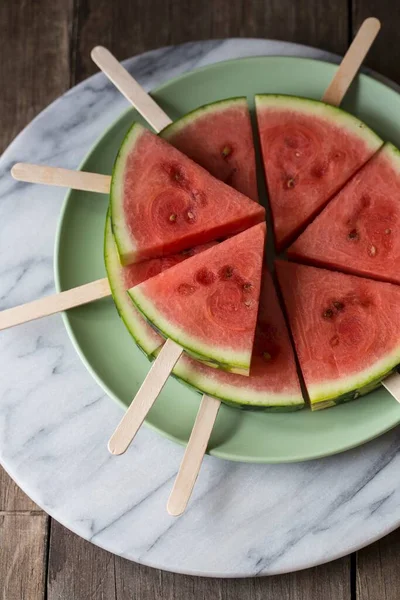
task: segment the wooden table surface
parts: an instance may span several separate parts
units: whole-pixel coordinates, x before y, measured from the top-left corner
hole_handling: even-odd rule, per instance
[[[67,89],[97,71],[89,56],[91,48],[98,44],[106,45],[120,60],[156,47],[199,39],[234,37],[261,37],[286,40],[310,45],[343,54],[363,19],[374,15],[382,21],[382,31],[367,60],[369,66],[400,83],[400,2],[395,0],[214,0],[205,3],[193,0],[0,0],[0,151],[4,149],[21,129],[40,111]],[[271,600],[400,600],[400,530],[356,554],[319,567],[292,574],[267,578],[236,580],[215,580],[176,575],[137,565],[109,554],[74,535],[44,513],[20,491],[0,467],[0,599],[5,600],[82,600],[94,599],[187,600]]]

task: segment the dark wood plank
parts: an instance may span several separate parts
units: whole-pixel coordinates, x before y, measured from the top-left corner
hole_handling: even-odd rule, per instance
[[[70,32],[72,20],[73,0],[28,0],[24,1],[0,2],[0,76],[2,84],[0,99],[1,126],[0,131],[0,153],[13,138],[36,114],[67,89],[70,83],[69,66]]]
[[[366,64],[380,73],[400,83],[400,71],[398,66],[400,61],[400,47],[398,41],[399,36],[400,14],[400,2],[391,0],[353,0],[353,29],[356,31],[364,19],[370,16],[374,16],[380,19],[382,24],[382,29],[367,58]]]
[[[35,512],[39,511],[39,507],[27,496],[22,491],[0,466],[0,513],[9,512]]]
[[[358,552],[357,559],[357,600],[398,600],[400,596],[400,529],[372,545]]]
[[[46,559],[47,537],[47,525],[48,517],[43,514],[34,515],[10,514],[0,515],[0,575],[1,597],[5,600],[44,600],[45,594]]]
[[[144,600],[284,600],[350,600],[350,558],[346,558],[311,569],[287,575],[252,579],[212,579],[178,575],[161,571],[138,565],[116,557],[115,571],[116,583],[116,600],[129,600],[134,597]]]
[[[115,560],[113,555],[85,541],[60,525],[53,519],[51,528],[48,570],[48,577],[47,600],[85,600],[89,599],[102,600],[116,600],[114,564]]]
[[[350,600],[350,559],[346,558],[312,569],[293,574],[268,578],[228,580],[203,578],[179,575],[164,572],[139,565],[112,555],[85,541],[53,521],[51,530],[50,543],[48,585],[48,600],[85,600],[91,598],[113,600],[129,600],[136,598],[143,600],[276,600],[321,600]]]
[[[136,0],[132,2],[101,0],[86,0],[79,2],[80,9],[74,21],[74,41],[76,48],[73,64],[74,80],[79,81],[98,70],[90,58],[90,50],[97,44],[105,45],[120,59],[135,55],[144,51],[166,45],[211,38],[240,37],[257,37],[287,40],[319,47],[339,53],[345,52],[348,41],[348,0],[337,0],[327,3],[316,0],[270,0],[266,3],[255,0],[215,0],[211,3],[194,0]]]

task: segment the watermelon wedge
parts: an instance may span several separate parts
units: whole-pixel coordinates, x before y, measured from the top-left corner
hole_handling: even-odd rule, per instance
[[[276,261],[277,274],[286,307],[299,361],[313,410],[330,407],[338,403],[357,398],[378,386],[381,380],[394,370],[400,362],[400,287],[390,284],[318,268],[280,261]]]
[[[382,145],[382,140],[360,120],[338,108],[313,100],[299,97],[276,95],[257,95],[256,100],[256,109],[264,167],[273,219],[276,247],[279,252],[305,227],[345,183]]]
[[[113,232],[122,264],[125,265],[151,258],[168,255],[238,232],[263,221],[265,217],[265,211],[263,207],[213,177],[205,170],[165,141],[138,124],[134,124],[128,133],[121,147],[115,163],[111,186],[111,215]]]
[[[223,371],[208,366],[184,354],[174,367],[173,374],[196,389],[220,399],[225,403],[243,408],[260,409],[278,411],[294,411],[304,407],[304,401],[301,392],[292,349],[284,319],[270,274],[266,270],[263,274],[259,311],[249,378]]]
[[[219,101],[201,107],[191,112],[164,129],[159,135],[208,171],[214,176],[237,190],[253,200],[258,201],[255,153],[250,115],[246,97],[239,97]]]
[[[312,264],[326,266],[364,276],[400,284],[400,239],[398,235],[400,223],[400,151],[388,142],[345,186],[307,228],[288,250],[288,254],[291,258]]]
[[[250,366],[258,307],[265,236],[265,222],[254,227],[178,264],[129,290],[133,302],[151,324],[165,337],[173,339],[194,357],[228,371],[248,375]]]
[[[144,262],[123,267],[120,263],[117,248],[112,234],[111,221],[108,215],[106,221],[104,247],[105,263],[111,290],[116,307],[127,328],[132,334],[138,346],[150,357],[165,341],[146,321],[132,303],[127,293],[128,289],[185,260],[190,257],[207,249],[216,243],[210,243],[179,254],[157,259],[151,259]]]

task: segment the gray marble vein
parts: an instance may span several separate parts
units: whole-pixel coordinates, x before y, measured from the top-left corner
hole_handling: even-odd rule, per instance
[[[139,562],[171,571],[229,577],[280,573],[307,567],[341,556],[384,535],[400,523],[400,489],[397,484],[400,467],[400,430],[396,430],[365,446],[337,456],[301,464],[277,465],[234,464],[207,456],[188,511],[179,519],[172,519],[164,509],[184,449],[143,427],[127,454],[116,459],[108,454],[105,441],[122,412],[102,391],[82,365],[69,340],[59,315],[3,332],[0,336],[0,460],[8,472],[39,505],[73,531],[110,551]],[[28,161],[76,168],[99,135],[129,106],[125,100],[100,73],[69,91],[44,111],[18,136],[0,160],[0,310],[52,293],[54,286],[52,257],[55,233],[64,190],[15,183],[8,172],[15,161]],[[293,55],[314,57],[337,62],[339,58],[304,46],[264,40],[245,39],[191,43],[149,52],[124,63],[147,90],[190,69],[230,58],[261,55]]]

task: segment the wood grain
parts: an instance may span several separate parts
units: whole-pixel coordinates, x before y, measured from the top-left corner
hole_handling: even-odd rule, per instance
[[[4,149],[20,130],[41,110],[62,93],[67,90],[70,84],[69,56],[70,52],[70,33],[73,11],[73,0],[31,0],[22,2],[17,0],[9,2],[5,1],[0,2],[0,57],[0,79],[3,83],[0,96],[0,113],[1,117],[0,138],[0,153]]]
[[[155,570],[116,558],[115,568],[116,596],[118,600],[129,600],[133,598],[143,600],[330,600],[350,600],[350,560],[346,558],[315,568],[288,575],[250,579],[213,579],[179,575]]]
[[[261,37],[287,40],[319,47],[344,54],[348,41],[348,0],[336,0],[328,3],[317,0],[269,0],[265,2],[258,0],[215,0],[211,3],[194,0],[137,0],[133,2],[101,0],[81,0],[74,20],[73,37],[74,48],[72,70],[72,81],[77,82],[98,70],[90,58],[90,50],[97,45],[104,45],[120,59],[126,58],[160,46],[213,38],[238,37]]]
[[[400,72],[399,68],[400,58],[399,32],[400,20],[400,2],[391,0],[353,0],[352,5],[352,22],[353,34],[357,30],[361,23],[366,17],[373,16],[377,17],[382,23],[382,29],[366,61],[366,65],[376,70],[380,73],[400,83]]]
[[[39,507],[29,498],[23,492],[0,466],[0,512],[22,512],[39,511]],[[0,536],[1,534],[1,524],[0,526]]]
[[[357,600],[398,600],[400,596],[400,529],[399,529],[376,543],[358,552],[357,561],[356,578]]]
[[[47,525],[48,517],[43,514],[30,515],[26,514],[0,514],[0,591],[2,600],[43,600],[45,596],[46,562],[47,536]]]
[[[51,528],[50,541],[50,548],[48,562],[48,575],[47,600],[116,600],[114,568],[114,556],[84,540],[63,527],[53,519]]]

